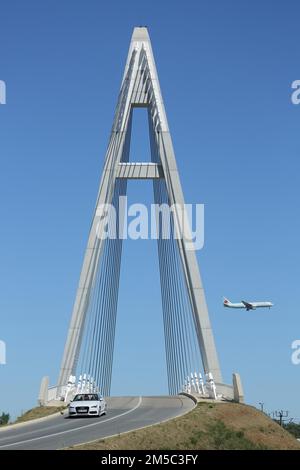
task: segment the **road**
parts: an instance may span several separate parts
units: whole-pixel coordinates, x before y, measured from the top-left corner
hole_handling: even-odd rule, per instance
[[[195,406],[193,401],[189,398],[184,396],[156,396],[154,397],[111,397],[107,399],[108,407],[106,416],[99,417],[83,417],[70,419],[65,416],[53,416],[42,422],[31,422],[22,426],[0,431],[0,450],[9,449],[58,449],[114,435],[160,422],[184,414]]]

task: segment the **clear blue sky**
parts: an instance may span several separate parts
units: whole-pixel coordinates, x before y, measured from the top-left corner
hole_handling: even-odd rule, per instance
[[[0,8],[0,79],[7,83],[7,104],[0,107],[0,280],[0,338],[7,342],[7,366],[0,366],[0,410],[9,411],[14,415],[35,404],[42,375],[50,375],[52,384],[56,381],[117,97],[133,26],[147,25],[150,32],[186,201],[205,203],[205,247],[198,255],[224,378],[229,382],[233,371],[241,372],[247,401],[256,405],[262,400],[269,411],[280,408],[289,409],[291,416],[300,418],[299,390],[300,367],[291,364],[291,341],[300,338],[299,309],[300,253],[299,190],[300,106],[291,105],[291,82],[300,78],[299,57],[299,2],[249,1],[234,0],[202,1],[73,1],[2,0]],[[154,241],[125,242],[122,268],[112,393],[117,394],[166,394],[166,378],[156,246]],[[234,300],[273,300],[274,309],[252,312],[223,310],[222,295]],[[151,188],[134,183],[129,192],[132,199],[150,201]],[[149,152],[140,123],[136,123],[140,138],[134,137],[133,150]]]

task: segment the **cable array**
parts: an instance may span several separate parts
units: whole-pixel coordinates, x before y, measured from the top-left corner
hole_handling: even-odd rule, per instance
[[[136,57],[137,51],[133,52],[119,97],[109,146],[107,150],[106,168],[109,176],[101,181],[96,208],[101,194],[105,193],[105,201],[111,201],[116,213],[116,238],[108,238],[104,241],[97,238],[92,248],[95,254],[92,260],[93,273],[87,295],[85,314],[78,344],[78,356],[75,361],[76,375],[85,375],[97,384],[102,394],[106,396],[110,396],[119,284],[122,249],[121,225],[123,221],[119,218],[119,197],[126,195],[127,180],[116,178],[115,168],[118,162],[127,162],[129,157],[132,117],[132,106],[127,107],[129,90],[133,90],[129,102],[140,102],[144,99],[148,99],[148,115],[151,156],[152,162],[160,164],[164,156],[160,153],[164,151],[160,138],[159,109],[155,106],[156,101],[145,50],[141,49],[138,63]],[[172,214],[169,222],[170,234],[169,239],[163,236],[163,219],[160,215],[157,220],[159,262],[164,332],[169,394],[176,394],[183,389],[185,380],[192,372],[199,371],[201,360],[196,324],[185,269],[180,251],[180,243],[175,236],[175,223]],[[168,181],[163,178],[153,181],[154,197],[155,204],[171,206],[171,196],[168,191]],[[136,74],[134,84],[131,80],[133,69],[138,64],[141,72]]]

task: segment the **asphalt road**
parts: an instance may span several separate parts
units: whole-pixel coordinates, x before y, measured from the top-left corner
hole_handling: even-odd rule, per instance
[[[100,417],[83,417],[70,419],[65,416],[58,416],[50,417],[46,420],[38,423],[29,423],[22,426],[0,431],[0,450],[8,449],[59,449],[73,445],[118,434],[160,422],[180,415],[190,410],[195,406],[193,401],[189,398],[184,396],[156,396],[154,397],[112,397],[107,399],[108,406],[107,415]]]

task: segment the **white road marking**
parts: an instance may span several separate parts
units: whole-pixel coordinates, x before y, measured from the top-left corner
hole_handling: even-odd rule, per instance
[[[109,421],[119,418],[128,414],[134,411],[140,407],[142,402],[142,398],[140,395],[137,405],[133,408],[113,417],[104,420],[99,423],[100,422],[90,424],[85,426],[80,426],[76,428],[70,429],[63,431],[42,436],[13,443],[0,446],[0,448],[5,448],[14,446],[22,444],[51,437],[60,435],[68,433],[75,431],[82,430],[86,428],[96,426]]]

